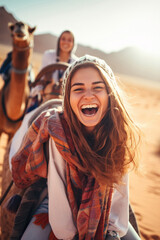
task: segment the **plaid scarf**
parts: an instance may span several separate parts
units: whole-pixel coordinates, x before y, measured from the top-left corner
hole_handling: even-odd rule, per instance
[[[21,188],[25,188],[37,181],[40,177],[47,178],[47,161],[45,157],[45,145],[51,136],[54,141],[56,146],[62,157],[66,162],[66,172],[67,192],[68,198],[72,211],[73,219],[76,224],[78,232],[78,240],[89,240],[93,239],[97,240],[106,238],[112,194],[112,189],[105,186],[101,186],[92,175],[88,176],[83,173],[78,166],[81,165],[76,153],[69,130],[68,126],[63,116],[52,109],[42,113],[34,122],[29,129],[20,149],[12,159],[12,174],[16,185]]]

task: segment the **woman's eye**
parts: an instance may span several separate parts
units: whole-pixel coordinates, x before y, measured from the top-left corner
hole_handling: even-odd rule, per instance
[[[100,90],[104,88],[105,87],[100,86],[96,86],[95,88],[94,86],[94,90]]]
[[[77,88],[72,91],[76,92],[80,92],[83,91],[83,88]]]

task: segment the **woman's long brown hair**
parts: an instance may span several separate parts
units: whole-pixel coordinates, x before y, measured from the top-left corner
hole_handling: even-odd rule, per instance
[[[112,186],[121,182],[123,176],[128,170],[132,166],[137,169],[138,163],[135,157],[136,152],[137,148],[137,143],[140,136],[139,134],[138,127],[134,123],[127,112],[120,95],[120,90],[119,90],[114,78],[109,77],[106,72],[99,67],[91,63],[86,63],[75,67],[68,78],[65,86],[64,105],[64,111],[65,117],[69,126],[70,130],[77,153],[81,160],[83,171],[87,174],[91,174],[102,184],[106,184]],[[103,80],[104,80],[109,98],[109,102],[108,109],[104,117],[101,121],[95,128],[92,134],[88,135],[86,132],[84,127],[81,123],[77,118],[72,109],[70,103],[70,98],[71,80],[74,75],[79,69],[91,67],[97,70]]]

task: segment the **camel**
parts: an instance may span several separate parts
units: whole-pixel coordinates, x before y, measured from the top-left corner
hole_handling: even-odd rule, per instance
[[[36,28],[36,27],[31,28],[30,26],[22,22],[17,22],[14,24],[9,22],[8,26],[11,32],[12,42],[13,47],[12,56],[10,81],[7,82],[0,91],[0,137],[3,131],[8,134],[10,139],[19,127],[25,111],[30,90],[28,82],[28,76],[30,68],[30,62],[32,53],[33,41],[33,34]]]

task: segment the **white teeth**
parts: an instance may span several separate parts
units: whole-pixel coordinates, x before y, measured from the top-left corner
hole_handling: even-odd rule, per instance
[[[82,105],[81,109],[82,107],[82,109],[91,108],[97,108],[97,105],[95,104],[89,104],[87,105]]]

